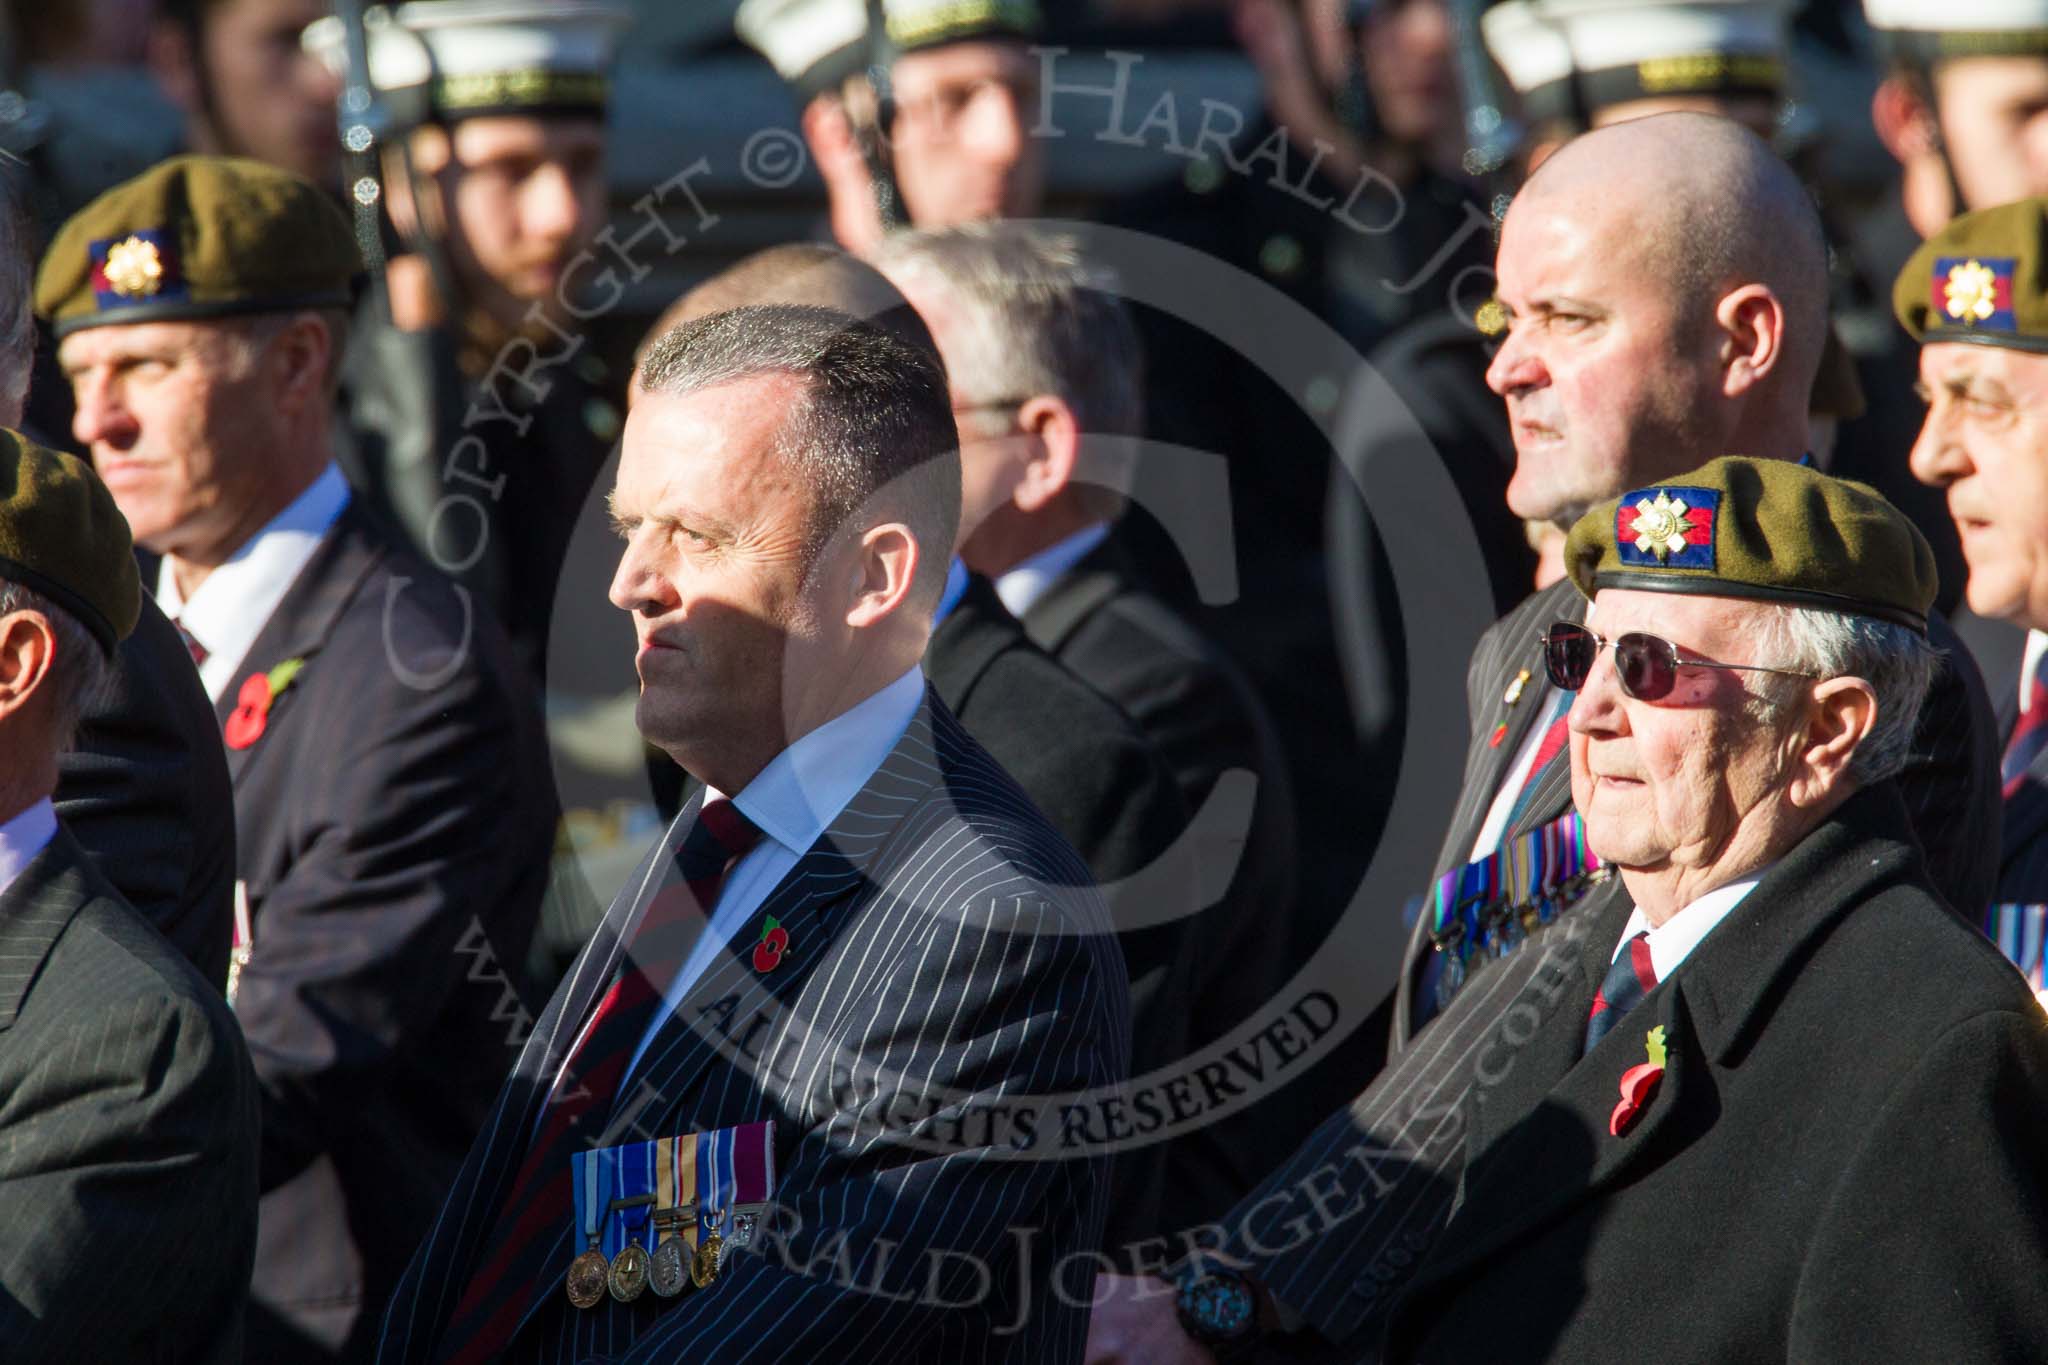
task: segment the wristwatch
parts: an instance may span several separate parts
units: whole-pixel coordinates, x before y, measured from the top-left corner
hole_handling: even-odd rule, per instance
[[[1210,1349],[1220,1362],[1232,1360],[1262,1336],[1259,1291],[1245,1275],[1224,1267],[1209,1267],[1194,1259],[1177,1276],[1176,1309],[1180,1323],[1190,1338]]]

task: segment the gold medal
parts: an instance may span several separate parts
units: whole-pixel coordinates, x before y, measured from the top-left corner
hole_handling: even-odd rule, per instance
[[[631,1303],[643,1293],[648,1284],[649,1256],[635,1239],[627,1245],[611,1263],[607,1283],[611,1297],[622,1303]]]
[[[691,1262],[690,1275],[693,1284],[700,1289],[709,1287],[718,1277],[722,1250],[724,1243],[722,1236],[714,1231],[703,1236]]]
[[[654,1293],[663,1298],[672,1298],[681,1293],[690,1280],[689,1267],[685,1258],[684,1244],[680,1235],[674,1235],[660,1244],[653,1253],[648,1272],[648,1283]]]
[[[587,1311],[603,1300],[606,1291],[608,1263],[598,1246],[597,1238],[592,1238],[588,1249],[574,1259],[567,1273],[566,1286],[568,1297],[576,1308]]]

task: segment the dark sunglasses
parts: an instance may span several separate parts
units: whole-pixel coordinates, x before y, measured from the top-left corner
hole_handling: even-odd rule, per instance
[[[1668,696],[1674,688],[1680,667],[1762,672],[1795,677],[1813,676],[1784,669],[1679,658],[1676,645],[1655,635],[1634,632],[1609,640],[1582,626],[1558,621],[1541,636],[1546,673],[1551,683],[1561,689],[1574,692],[1583,686],[1602,648],[1614,648],[1615,666],[1624,693],[1638,701],[1655,702]]]

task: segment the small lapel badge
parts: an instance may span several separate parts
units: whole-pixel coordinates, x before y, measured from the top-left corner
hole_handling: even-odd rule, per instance
[[[774,916],[768,916],[765,922],[760,939],[755,946],[753,956],[753,966],[757,972],[764,973],[773,971],[790,949],[790,936]]]
[[[1511,708],[1517,705],[1533,675],[1530,669],[1525,668],[1520,670],[1515,678],[1510,682],[1503,696],[1503,704]]]
[[[1647,1062],[1630,1067],[1620,1078],[1620,1100],[1610,1117],[1610,1134],[1616,1137],[1624,1136],[1634,1125],[1655,1094],[1664,1073],[1667,1056],[1665,1027],[1661,1025],[1650,1030],[1646,1038]]]

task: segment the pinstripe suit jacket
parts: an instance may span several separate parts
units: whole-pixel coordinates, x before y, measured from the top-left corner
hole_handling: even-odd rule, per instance
[[[1021,1142],[1049,1151],[1057,1133],[964,1133],[964,1147],[942,1156],[910,1149],[881,1135],[929,1114],[926,1097],[940,1087],[984,1101],[1108,1085],[1122,1079],[1130,1052],[1128,997],[1107,916],[1075,854],[929,691],[905,735],[867,784],[761,906],[790,932],[792,955],[772,974],[755,973],[743,952],[716,960],[648,1047],[596,1146],[776,1120],[777,1201],[752,1252],[736,1254],[715,1284],[669,1302],[652,1295],[579,1313],[566,1302],[561,1278],[581,1244],[563,1225],[510,1361],[1078,1361],[1085,1340],[1085,1285],[1056,1297],[1049,1278],[1061,1259],[1095,1249],[1107,1210],[1106,1159],[1003,1160],[1001,1150]],[[637,908],[674,877],[667,839],[611,910],[546,1010],[387,1313],[379,1360],[394,1365],[428,1361],[511,1189],[559,1064],[622,962],[621,939]],[[918,1301],[929,1276],[954,1307]]]
[[[242,1359],[243,1315],[255,1246],[258,1124],[257,1087],[245,1045],[218,991],[126,905],[63,828],[0,896],[0,1185],[7,1213],[0,1220],[0,1360],[182,1362],[235,1365]]]
[[[1994,901],[2033,904],[2048,902],[2048,750],[2036,757],[2013,795],[2002,804],[2000,855]],[[1999,691],[2001,733],[2009,738],[2017,722],[2018,671],[2021,660],[2015,657]]]
[[[1999,824],[1998,725],[1975,662],[1944,619],[1931,619],[1929,637],[1944,654],[1944,664],[1924,707],[1907,768],[1897,779],[1916,832],[1927,852],[1931,884],[1970,922],[1979,923],[1992,894]],[[1553,621],[1584,622],[1587,603],[1568,579],[1537,593],[1500,620],[1484,635],[1467,672],[1468,710],[1472,722],[1463,787],[1436,866],[1439,873],[1466,863],[1488,812],[1530,730],[1553,693],[1541,666],[1538,636]],[[1561,754],[1531,779],[1531,796],[1505,833],[1511,838],[1560,817],[1571,804],[1569,755]],[[1432,950],[1422,915],[1411,929],[1398,986],[1392,1036],[1393,1051],[1405,1047],[1413,1035],[1423,969]],[[1516,705],[1504,702],[1509,685],[1524,668],[1532,675]],[[1499,745],[1488,744],[1494,728],[1503,722],[1509,727]]]

